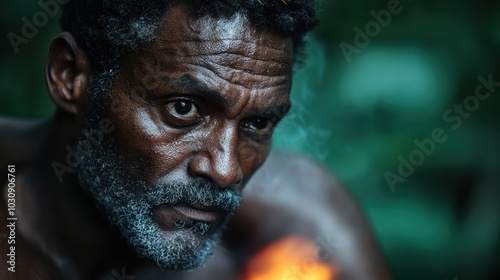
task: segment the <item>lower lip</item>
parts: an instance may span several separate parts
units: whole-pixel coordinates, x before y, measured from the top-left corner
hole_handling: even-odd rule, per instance
[[[214,222],[219,218],[220,214],[218,211],[205,211],[193,208],[186,205],[179,205],[171,207],[175,210],[186,217],[193,220],[205,222]]]

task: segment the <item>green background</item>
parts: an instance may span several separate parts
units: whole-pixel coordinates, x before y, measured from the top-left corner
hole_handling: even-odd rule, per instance
[[[396,279],[500,279],[499,264],[500,234],[500,127],[498,123],[500,112],[500,87],[485,100],[481,100],[457,128],[453,129],[454,122],[446,121],[442,115],[456,104],[462,104],[473,96],[480,76],[500,82],[500,1],[427,1],[400,1],[400,13],[393,14],[384,26],[374,27],[374,14],[387,9],[388,1],[333,0],[322,2],[322,24],[311,36],[309,58],[304,68],[296,72],[293,93],[294,108],[278,129],[274,141],[275,149],[307,153],[325,164],[351,191],[365,212]],[[20,35],[24,16],[30,20],[41,8],[36,1],[1,0],[0,8],[0,115],[20,118],[41,118],[51,114],[55,110],[46,92],[44,65],[50,41],[58,32],[57,17],[52,17],[28,43],[19,46],[19,54],[15,53],[7,37],[9,31]],[[443,143],[436,143],[435,152],[429,154],[411,175],[391,187],[384,174],[397,174],[401,156],[406,160],[420,150],[414,141],[428,139],[438,127],[448,136]],[[371,33],[363,46],[355,45],[356,27],[364,31],[367,25]],[[358,48],[350,55],[344,55],[341,44]]]

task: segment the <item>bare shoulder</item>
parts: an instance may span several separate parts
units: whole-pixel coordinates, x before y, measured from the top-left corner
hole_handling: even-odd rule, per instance
[[[291,200],[293,197],[298,198],[302,201],[307,200],[313,200],[317,203],[322,202],[330,205],[331,200],[350,199],[345,189],[332,173],[319,163],[313,159],[307,156],[294,154],[271,154],[261,168],[255,174],[248,184],[245,195],[250,196],[258,196],[262,199],[271,198],[275,204],[277,199]]]
[[[42,121],[34,121],[20,120],[2,117],[0,115],[0,153],[2,156],[0,160],[0,164],[4,165],[17,164],[22,164],[31,160],[39,144],[38,140]]]
[[[51,263],[47,257],[37,249],[32,246],[20,237],[16,237],[16,243],[8,245],[6,244],[1,244],[2,254],[0,257],[1,264],[0,265],[0,279],[11,280],[9,279],[24,280],[54,280],[61,279],[59,272],[55,265]],[[2,243],[6,243],[4,240]]]
[[[3,168],[5,177],[0,181],[1,185],[0,190],[0,219],[4,225],[0,231],[0,279],[59,279],[57,270],[41,250],[30,243],[24,238],[18,228],[17,220],[8,220],[7,197],[7,165],[15,165],[15,174],[19,174],[19,169],[25,164],[29,162],[34,155],[34,149],[36,145],[34,136],[38,122],[17,120],[0,117],[0,161],[0,165]]]
[[[278,206],[291,212],[295,212],[302,216],[305,212],[302,206],[306,206],[309,211],[322,212],[328,213],[331,216],[341,216],[347,212],[358,211],[355,203],[350,194],[334,176],[334,175],[318,162],[308,156],[293,154],[271,154],[261,168],[257,171],[249,182],[244,192],[245,200],[249,200],[260,205],[268,205]],[[310,218],[322,220],[325,216],[310,217]]]
[[[256,173],[247,186],[244,193],[244,200],[232,223],[238,231],[238,236],[246,236],[250,245],[256,248],[260,247],[264,244],[288,235],[298,234],[314,240],[330,253],[331,260],[341,266],[342,279],[390,279],[389,272],[380,252],[370,226],[361,208],[349,192],[335,177],[330,171],[314,160],[306,156],[285,154],[275,154],[270,156],[263,166]]]
[[[17,220],[7,220],[8,216],[7,209],[6,200],[2,199],[0,202],[0,220],[6,223],[0,231],[0,279],[11,280],[9,279],[24,280],[60,279],[59,273],[56,267],[40,249],[30,243],[23,237],[18,229]]]

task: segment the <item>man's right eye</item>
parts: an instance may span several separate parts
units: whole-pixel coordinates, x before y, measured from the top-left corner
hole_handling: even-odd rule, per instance
[[[182,127],[194,125],[198,123],[202,118],[201,114],[199,112],[198,108],[195,103],[189,100],[181,99],[175,100],[169,102],[165,104],[166,112],[167,123],[177,127]]]

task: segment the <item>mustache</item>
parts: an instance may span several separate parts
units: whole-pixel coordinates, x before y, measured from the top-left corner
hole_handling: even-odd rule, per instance
[[[200,205],[208,207],[214,207],[229,212],[234,212],[240,205],[242,198],[240,191],[227,188],[220,188],[218,185],[204,179],[195,179],[187,182],[185,181],[178,181],[170,183],[163,183],[146,186],[145,192],[143,193],[144,197],[152,207],[163,205],[177,205],[181,204],[194,205]]]

